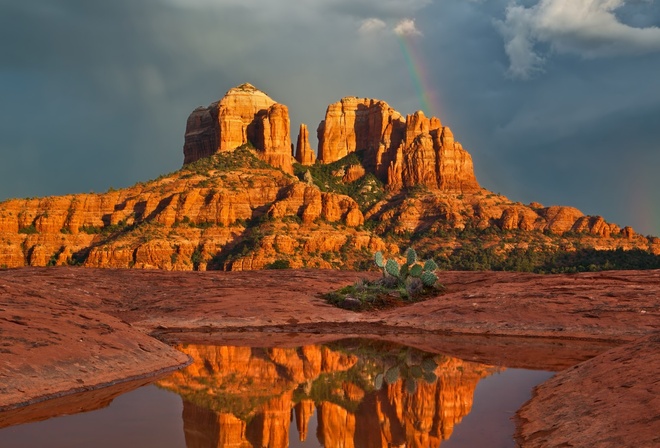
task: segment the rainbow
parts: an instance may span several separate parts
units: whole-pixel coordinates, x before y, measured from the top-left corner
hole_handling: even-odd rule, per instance
[[[651,174],[645,173],[641,175],[632,176],[632,187],[630,191],[630,197],[629,201],[630,211],[636,221],[636,225],[640,227],[639,231],[644,234],[650,233],[654,236],[660,236],[660,208],[656,204],[659,202],[653,196],[651,192],[654,190],[649,179]],[[638,230],[633,224],[633,229]]]
[[[417,47],[416,36],[411,34],[402,33],[396,35],[399,42],[410,76],[418,97],[421,110],[428,116],[432,116],[439,117],[440,108],[436,97],[435,90],[429,80],[429,72]]]

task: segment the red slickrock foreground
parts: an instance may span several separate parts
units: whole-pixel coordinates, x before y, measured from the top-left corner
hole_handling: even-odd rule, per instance
[[[310,342],[337,339],[348,333],[390,340],[489,364],[566,370],[539,388],[535,397],[520,411],[518,437],[521,446],[656,446],[660,427],[658,332],[660,328],[660,271],[629,271],[566,275],[540,275],[499,272],[443,272],[440,276],[448,291],[442,296],[401,308],[373,313],[356,313],[327,306],[317,295],[371,274],[342,271],[178,272],[69,268],[0,270],[0,408],[5,409],[37,400],[122,381],[187,363],[188,357],[147,335],[173,340],[213,340],[222,330],[230,333],[222,341],[258,339],[286,340],[293,333],[317,333],[305,339]]]

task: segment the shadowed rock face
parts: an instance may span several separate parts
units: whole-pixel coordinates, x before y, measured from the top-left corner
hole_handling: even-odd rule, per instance
[[[190,367],[160,382],[161,386],[180,394],[184,401],[184,428],[188,448],[225,447],[288,447],[290,427],[294,419],[301,441],[311,437],[308,426],[312,415],[317,413],[317,441],[325,447],[437,446],[451,435],[454,427],[471,409],[474,390],[478,381],[496,370],[492,367],[440,356],[433,356],[411,349],[396,346],[380,347],[381,353],[358,354],[361,350],[313,345],[295,349],[234,347],[189,346],[178,348],[196,360]],[[413,380],[415,374],[425,375],[426,379]],[[396,369],[397,375],[381,373]],[[398,354],[405,354],[406,361],[402,362]]]

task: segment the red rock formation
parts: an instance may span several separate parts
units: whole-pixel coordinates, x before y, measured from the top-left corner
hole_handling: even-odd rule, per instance
[[[257,147],[256,156],[288,173],[292,173],[288,109],[247,83],[230,90],[221,101],[194,111],[188,119],[184,149],[186,163],[220,152],[228,153],[153,181],[101,194],[84,194],[0,202],[0,267],[60,265],[74,263],[94,267],[126,267],[172,269],[261,269],[286,255],[291,267],[354,268],[366,259],[364,251],[397,251],[410,243],[402,239],[384,243],[381,236],[393,229],[397,233],[458,229],[471,225],[483,230],[494,225],[504,230],[543,231],[549,247],[575,247],[570,241],[552,242],[552,235],[564,235],[596,249],[639,248],[660,254],[660,241],[647,238],[570,207],[513,204],[506,198],[480,189],[473,172],[471,156],[455,141],[451,130],[434,117],[428,119],[421,111],[404,118],[383,101],[350,97],[329,106],[324,120],[319,127],[319,159],[327,164],[361,149],[361,163],[351,162],[332,170],[333,179],[317,189],[310,170],[303,183],[254,159],[247,151],[232,152],[237,146],[251,144]],[[306,126],[301,124],[297,154],[303,164],[315,163]],[[354,182],[371,173],[387,184],[383,192],[377,182],[365,182],[358,191],[347,185],[352,197],[327,191]],[[524,247],[537,236],[521,237],[517,247]],[[398,196],[401,189],[415,186],[425,187]],[[377,224],[375,231],[361,227],[365,220]],[[262,228],[261,219],[273,218]]]
[[[572,229],[577,220],[585,216],[579,210],[572,207],[551,206],[538,211],[539,215],[543,217],[546,221],[546,223],[543,230],[547,230],[554,233],[559,234],[563,233]]]
[[[90,267],[123,267],[172,269],[177,270],[205,269],[208,262],[224,249],[233,247],[251,235],[245,233],[245,222],[266,214],[271,207],[279,219],[303,219],[301,225],[277,221],[269,225],[282,228],[266,236],[254,250],[255,255],[236,263],[235,269],[259,269],[279,258],[282,253],[290,254],[294,267],[322,265],[327,268],[332,267],[319,253],[302,256],[307,247],[325,247],[324,251],[338,252],[345,244],[357,250],[383,250],[384,242],[367,231],[348,231],[344,226],[353,228],[362,224],[364,218],[357,204],[350,197],[323,192],[277,170],[269,169],[237,170],[192,175],[185,170],[168,177],[122,190],[98,194],[86,194],[36,199],[12,200],[0,203],[0,267],[63,265],[77,260]],[[295,239],[286,234],[290,225],[296,225]],[[233,269],[233,262],[216,268]]]
[[[374,164],[378,152],[398,146],[403,134],[403,122],[401,115],[383,101],[365,98],[347,97],[336,103],[329,105],[326,112],[325,120],[321,122],[317,131],[319,142],[319,160],[325,163],[330,163],[340,159],[357,150],[363,149],[370,153],[367,169],[379,171],[379,166]],[[383,160],[380,164],[388,162]]]
[[[314,413],[315,408],[315,404],[313,400],[302,400],[295,405],[295,415],[296,427],[298,431],[300,441],[306,441],[308,436],[308,430],[309,422]]]
[[[281,198],[270,207],[268,215],[276,219],[292,214],[301,216],[303,223],[311,223],[320,218],[330,222],[344,221],[348,227],[355,227],[364,223],[364,217],[359,209],[358,205],[351,197],[324,193],[314,186],[298,183],[283,191]]]
[[[323,402],[318,405],[318,420],[317,437],[321,446],[326,447],[340,447],[353,448],[361,445],[355,445],[354,441],[355,435],[364,431],[360,427],[359,432],[356,427],[356,419],[355,415],[344,408],[332,402]]]
[[[517,229],[529,231],[537,228],[537,223],[540,219],[540,216],[530,208],[519,206],[515,206],[513,207],[509,207],[504,210],[500,218],[500,225],[503,230],[510,230]]]
[[[256,139],[256,147],[264,152],[259,155],[264,161],[291,174],[293,173],[291,144],[290,133],[290,125],[288,109],[285,105],[275,103],[264,113],[258,115],[261,121],[257,129],[258,135]]]
[[[437,118],[428,118],[420,111],[403,119],[400,114],[391,108],[384,101],[349,97],[328,107],[325,119],[318,128],[319,146],[319,160],[329,164],[357,150],[365,150],[363,164],[367,171],[373,173],[394,190],[421,184],[446,191],[474,191],[480,188],[474,175],[471,157],[454,139],[449,128],[443,127]]]
[[[345,184],[351,183],[363,177],[366,173],[366,172],[363,166],[358,164],[359,165],[351,165],[347,167],[344,174],[342,178],[342,182],[347,183]]]
[[[442,190],[473,191],[478,191],[480,187],[474,175],[472,159],[469,153],[463,149],[461,144],[454,141],[453,136],[449,127],[442,127],[442,133],[436,134],[436,145],[439,149],[437,159],[438,187]]]
[[[301,124],[297,141],[295,158],[297,162],[303,165],[312,165],[316,162],[316,157],[310,145],[309,140],[309,135],[307,126],[305,124]]]
[[[261,152],[262,158],[267,162],[292,174],[291,157],[290,123],[287,107],[274,101],[264,93],[249,84],[243,84],[229,90],[223,99],[206,107],[197,108],[189,117],[187,122],[184,147],[184,165],[222,151],[231,151],[243,145],[251,145]]]

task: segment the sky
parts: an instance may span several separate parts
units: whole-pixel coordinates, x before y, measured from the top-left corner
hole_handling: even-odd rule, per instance
[[[472,156],[480,185],[518,202],[573,206],[590,215],[599,215],[622,226],[630,225],[643,235],[660,233],[660,0],[32,0],[28,1],[0,0],[0,198],[47,196],[126,187],[180,168],[186,119],[192,109],[218,100],[232,87],[248,81],[289,108],[294,142],[301,122],[310,126],[312,147],[318,146],[314,133],[328,105],[348,95],[383,99],[404,115],[419,110],[439,117]]]

